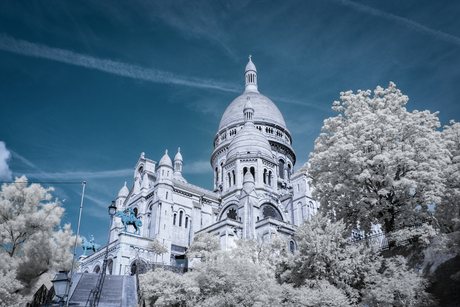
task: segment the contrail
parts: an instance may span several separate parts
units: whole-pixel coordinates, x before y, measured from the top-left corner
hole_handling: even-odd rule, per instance
[[[360,11],[391,20],[395,21],[409,28],[419,32],[424,33],[443,40],[460,46],[460,38],[437,30],[434,30],[423,25],[408,19],[391,14],[374,8],[347,0],[338,0],[343,4],[353,8]]]
[[[240,92],[237,88],[227,84],[221,83],[206,79],[191,78],[151,68],[146,68],[139,66],[111,60],[98,58],[83,54],[76,53],[71,51],[28,42],[23,40],[13,38],[4,34],[0,34],[0,50],[7,51],[17,54],[51,60],[73,65],[97,70],[125,77],[157,83],[172,84],[182,85],[191,87],[212,89],[231,92]]]

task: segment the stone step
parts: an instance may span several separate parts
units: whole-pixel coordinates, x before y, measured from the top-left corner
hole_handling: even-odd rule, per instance
[[[111,275],[106,275],[103,285],[98,307],[126,307],[135,306],[137,302],[137,296],[135,280],[135,276]],[[70,291],[71,295],[69,306],[85,306],[91,290],[95,288],[99,275],[100,274],[84,273],[74,277],[75,285]]]

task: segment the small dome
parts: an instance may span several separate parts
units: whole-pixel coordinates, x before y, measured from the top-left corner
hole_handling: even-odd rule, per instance
[[[252,56],[249,56],[249,61],[247,65],[246,64],[245,73],[250,70],[253,71],[257,72],[256,68],[253,62],[252,61]]]
[[[125,182],[123,187],[120,190],[118,194],[118,197],[122,197],[126,198],[128,196],[129,192],[129,191],[126,185],[127,183]]]
[[[227,155],[227,159],[237,154],[255,154],[260,153],[265,156],[271,159],[272,157],[271,147],[268,141],[262,133],[251,123],[247,122],[242,129],[238,131],[236,135],[232,140],[229,145]]]
[[[183,162],[183,160],[182,156],[180,152],[180,148],[179,146],[177,154],[175,156],[174,161],[179,161]]]
[[[168,149],[167,151],[166,149],[165,154],[161,159],[158,166],[167,166],[172,167],[172,162],[168,154]]]
[[[253,182],[255,181],[253,176],[251,172],[249,171],[248,170],[244,176],[243,181],[243,183],[249,182]]]

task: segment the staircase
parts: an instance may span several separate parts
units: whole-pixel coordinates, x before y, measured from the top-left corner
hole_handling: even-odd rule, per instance
[[[135,276],[113,275],[106,275],[101,294],[98,307],[135,307],[137,302],[136,281]],[[86,273],[75,273],[73,284],[69,294],[70,297],[69,306],[85,306],[89,295],[91,291],[96,285],[98,277],[98,274]]]

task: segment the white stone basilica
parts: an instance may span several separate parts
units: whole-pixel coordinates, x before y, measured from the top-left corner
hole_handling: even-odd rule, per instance
[[[273,101],[258,92],[256,67],[250,58],[245,70],[245,91],[229,105],[223,115],[214,140],[214,149],[210,160],[214,173],[214,190],[210,191],[187,182],[182,175],[183,158],[179,149],[172,162],[167,151],[158,163],[145,157],[143,152],[134,169],[134,184],[130,190],[124,184],[116,199],[117,210],[126,211],[131,207],[142,224],[139,235],[134,235],[134,226],[128,226],[128,232],[123,231],[123,225],[119,217],[114,217],[110,234],[108,274],[128,275],[136,259],[149,263],[160,261],[168,265],[186,266],[184,255],[193,240],[194,234],[201,232],[213,233],[220,238],[223,249],[230,249],[237,238],[248,238],[264,242],[268,241],[272,233],[278,232],[290,239],[289,249],[296,249],[292,236],[296,226],[316,212],[319,204],[311,199],[311,190],[303,167],[294,174],[296,156],[292,146],[292,138],[281,113]],[[100,271],[106,248],[102,248],[89,256],[81,256],[79,271],[92,273]],[[147,244],[156,239],[166,245],[170,253],[157,257],[147,250]]]

